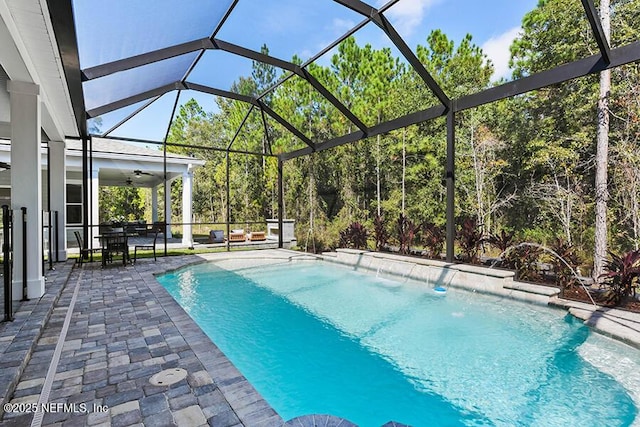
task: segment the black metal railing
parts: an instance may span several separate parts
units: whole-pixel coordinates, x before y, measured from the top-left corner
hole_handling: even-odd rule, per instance
[[[12,216],[11,211],[7,205],[2,205],[2,239],[3,273],[3,280],[4,284],[3,289],[3,297],[4,301],[3,308],[3,321],[13,321],[12,286],[12,243],[11,239],[12,235]]]
[[[53,211],[54,215],[53,218],[53,222],[55,230],[54,237],[54,246],[55,260],[56,262],[60,262],[59,257],[59,249],[58,251],[59,245],[59,218],[58,211]]]
[[[23,294],[22,301],[28,301],[27,280],[27,260],[28,262],[27,251],[27,207],[21,207],[22,215],[22,286]]]
[[[42,249],[42,266],[44,272],[45,266],[48,262],[49,270],[54,270],[54,253],[56,257],[56,262],[58,262],[58,253],[57,249],[58,239],[58,232],[57,221],[58,211],[43,211],[42,215],[43,223],[43,227],[42,240],[43,244]]]

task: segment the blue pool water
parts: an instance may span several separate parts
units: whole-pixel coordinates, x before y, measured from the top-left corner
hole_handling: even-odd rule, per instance
[[[161,283],[285,420],[305,414],[330,413],[364,426],[379,426],[391,420],[417,426],[534,426],[630,426],[638,413],[633,401],[621,384],[582,359],[577,350],[589,338],[590,330],[560,310],[553,310],[449,288],[446,296],[438,295],[422,284],[399,283],[316,262],[308,262],[227,271],[211,263],[192,266],[158,278]]]

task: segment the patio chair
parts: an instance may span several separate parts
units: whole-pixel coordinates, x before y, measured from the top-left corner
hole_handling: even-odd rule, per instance
[[[107,262],[111,263],[113,260],[113,255],[121,254],[122,256],[123,265],[126,265],[130,258],[129,254],[128,237],[123,227],[117,227],[112,229],[112,232],[103,234],[103,239],[105,243],[103,245],[103,266],[105,266]]]
[[[229,242],[244,242],[246,239],[246,237],[243,229],[235,229],[237,230],[232,230],[229,235]]]
[[[85,249],[83,244],[83,240],[79,232],[80,231],[74,231],[74,235],[76,239],[79,249],[79,256],[77,260],[78,263],[82,264],[83,260],[88,260],[90,253],[96,253],[100,252],[103,248],[89,248]]]
[[[157,227],[153,232],[153,238],[152,243],[135,245],[134,248],[134,259],[133,261],[135,265],[137,258],[137,250],[152,250],[153,252],[154,261],[157,261],[156,252],[156,244],[159,232]]]
[[[265,241],[266,239],[266,235],[264,231],[255,231],[247,234],[247,237],[249,241]]]
[[[211,230],[209,234],[209,243],[224,243],[225,239],[224,238],[224,231],[222,230]]]

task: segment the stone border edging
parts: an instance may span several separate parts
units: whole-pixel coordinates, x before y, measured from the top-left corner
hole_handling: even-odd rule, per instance
[[[610,309],[560,298],[560,290],[552,287],[523,282],[514,281],[515,272],[462,264],[454,264],[436,260],[408,257],[400,255],[349,249],[337,249],[337,251],[321,255],[325,261],[352,267],[356,270],[360,269],[380,274],[381,264],[383,273],[397,278],[425,281],[429,284],[440,283],[449,286],[518,300],[566,310],[572,315],[584,321],[584,323],[595,331],[634,347],[640,349],[640,314],[617,309]]]
[[[242,424],[248,426],[281,426],[284,422],[277,413],[215,344],[156,279],[157,275],[169,273],[190,266],[200,264],[209,260],[199,255],[188,255],[184,257],[186,262],[178,267],[165,270],[151,272],[147,274],[141,273],[144,281],[175,325],[204,367],[210,374],[214,382],[219,389]]]
[[[8,402],[13,394],[20,378],[29,361],[39,339],[53,311],[54,307],[67,284],[75,263],[75,259],[70,259],[62,263],[56,263],[56,270],[48,270],[47,282],[52,281],[45,285],[45,293],[40,299],[21,302],[15,313],[13,322],[3,322],[0,326],[0,343],[2,350],[0,354],[0,402],[3,406],[0,410],[0,419],[4,413],[4,404]]]

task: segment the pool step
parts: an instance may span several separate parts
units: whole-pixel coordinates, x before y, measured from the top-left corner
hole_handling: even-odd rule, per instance
[[[550,297],[560,294],[560,291],[557,287],[545,286],[527,283],[521,282],[512,282],[510,283],[506,283],[502,286],[506,289],[510,289],[524,292],[533,294],[542,295]]]
[[[584,320],[584,324],[604,334],[622,341],[637,348],[640,348],[640,322],[635,314],[621,310],[600,308],[596,310],[593,306],[577,306],[577,304],[569,309],[569,313],[578,318]]]
[[[286,422],[282,427],[314,427],[325,426],[348,427],[357,427],[359,426],[345,419],[330,415],[322,414],[314,414],[312,415],[306,415],[297,417]],[[392,421],[389,421],[381,427],[412,427],[407,425]]]

